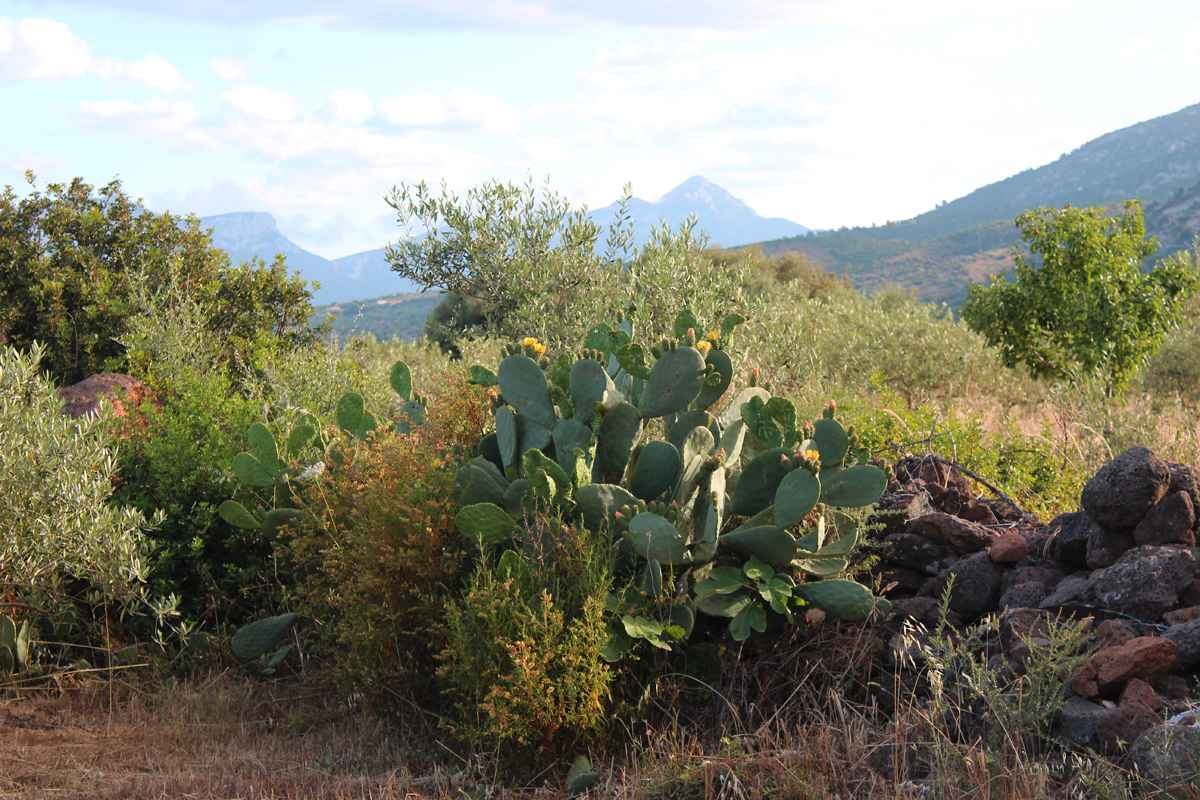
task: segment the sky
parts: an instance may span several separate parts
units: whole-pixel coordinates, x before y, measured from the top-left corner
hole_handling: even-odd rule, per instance
[[[580,206],[607,206],[629,182],[637,196],[654,200],[691,175],[705,175],[766,216],[779,216],[818,229],[902,220],[1011,174],[1049,162],[1099,135],[1200,102],[1200,9],[1195,0],[978,0],[725,0],[288,0],[0,0],[0,182],[21,189],[25,169],[34,170],[40,184],[80,176],[95,184],[120,177],[127,191],[158,210],[205,215],[250,210],[271,212],[288,238],[321,255],[335,257],[381,246],[399,234],[384,197],[394,185],[424,180],[461,191],[488,179],[545,182]]]

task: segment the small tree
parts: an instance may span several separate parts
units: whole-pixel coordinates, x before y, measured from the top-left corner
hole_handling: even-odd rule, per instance
[[[1145,272],[1141,264],[1158,249],[1156,240],[1146,237],[1141,204],[1129,200],[1120,216],[1108,216],[1103,208],[1040,208],[1020,214],[1015,223],[1034,258],[1015,252],[1016,269],[1011,279],[996,278],[987,286],[972,286],[962,317],[993,346],[998,347],[1007,366],[1025,363],[1036,377],[1054,379],[1100,378],[1110,395],[1126,386],[1133,374],[1159,346],[1167,332],[1179,325],[1184,305],[1200,284],[1194,260],[1188,253],[1177,254]]]
[[[446,332],[451,336],[474,331],[504,335],[533,334],[554,340],[574,323],[585,324],[578,310],[602,275],[601,262],[595,251],[601,229],[587,217],[586,210],[573,208],[568,200],[548,189],[492,181],[473,188],[462,198],[444,187],[437,195],[424,182],[395,188],[386,201],[395,210],[398,224],[411,237],[387,248],[387,259],[394,271],[426,288],[447,291],[452,298],[439,313],[443,321],[462,328]]]
[[[128,365],[122,340],[146,297],[172,288],[201,305],[209,328],[225,336],[229,356],[253,363],[255,349],[277,345],[294,346],[313,341],[311,295],[303,280],[289,276],[281,259],[267,270],[260,262],[233,268],[225,252],[213,246],[210,234],[199,226],[199,219],[150,212],[142,203],[127,196],[117,180],[97,188],[77,178],[66,184],[50,184],[40,191],[31,172],[25,175],[31,191],[19,198],[11,186],[0,189],[0,342],[27,351],[35,341],[46,345],[42,365],[60,383],[72,383],[101,370],[124,370]]]

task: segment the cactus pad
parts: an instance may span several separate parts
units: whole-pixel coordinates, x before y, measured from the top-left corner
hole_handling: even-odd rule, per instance
[[[845,507],[860,507],[873,504],[879,500],[887,486],[887,475],[883,470],[873,465],[861,464],[844,469],[822,470],[822,501],[829,505]]]
[[[652,441],[642,448],[637,458],[630,480],[630,489],[635,496],[643,500],[652,500],[673,489],[683,468],[682,456],[673,444],[663,441]]]
[[[643,417],[650,418],[674,414],[687,408],[700,393],[704,384],[705,361],[699,351],[691,347],[680,347],[665,353],[655,362],[642,395],[640,411]]]
[[[278,649],[299,618],[296,613],[287,613],[262,619],[239,628],[232,637],[231,647],[234,654],[241,662],[250,662]]]

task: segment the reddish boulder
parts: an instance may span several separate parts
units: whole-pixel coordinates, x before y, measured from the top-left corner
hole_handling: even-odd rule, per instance
[[[150,396],[150,391],[146,385],[131,376],[117,373],[100,373],[89,377],[73,385],[59,388],[58,392],[64,403],[64,413],[73,418],[98,413],[103,400],[107,400],[112,407],[115,416],[123,417],[140,405],[142,401]]]
[[[1115,696],[1131,678],[1150,678],[1170,671],[1176,664],[1177,645],[1169,639],[1155,636],[1141,636],[1121,644],[1099,650],[1071,679],[1071,689],[1082,697]]]
[[[909,523],[909,530],[930,540],[944,544],[961,555],[977,552],[986,548],[992,543],[993,535],[981,525],[941,512],[934,512],[922,516]]]
[[[988,552],[992,561],[999,564],[1008,564],[1022,561],[1028,555],[1027,544],[1024,537],[1017,531],[1009,531],[996,536],[993,540]]]

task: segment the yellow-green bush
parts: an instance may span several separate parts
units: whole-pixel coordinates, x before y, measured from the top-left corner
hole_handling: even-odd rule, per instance
[[[604,604],[611,584],[607,543],[557,520],[541,518],[537,530],[525,529],[514,546],[524,550],[524,558],[480,561],[464,594],[446,605],[447,642],[439,657],[439,678],[456,711],[449,726],[458,737],[473,745],[502,746],[512,755],[532,747],[557,750],[598,733],[605,725],[612,673],[600,654],[609,638]]]
[[[453,525],[456,462],[481,436],[485,407],[479,394],[460,379],[445,382],[431,392],[429,424],[406,436],[381,431],[365,443],[343,465],[330,464],[319,481],[305,488],[303,501],[310,515],[289,537],[287,561],[296,574],[299,607],[316,620],[320,647],[342,682],[383,702],[412,694],[429,701],[432,697],[433,657],[444,643],[444,603],[458,593],[469,571],[469,551]]]

